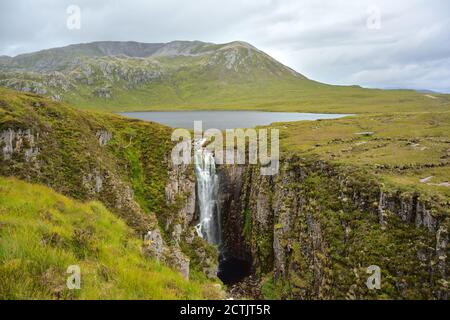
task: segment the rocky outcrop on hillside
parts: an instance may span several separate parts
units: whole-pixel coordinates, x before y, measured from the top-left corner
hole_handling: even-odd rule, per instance
[[[0,132],[0,145],[2,149],[3,160],[10,160],[14,157],[22,157],[23,161],[28,162],[33,161],[39,153],[39,149],[36,142],[39,136],[38,134],[32,134],[30,129],[24,129],[26,130],[9,128]]]
[[[129,225],[143,241],[143,253],[178,270],[188,279],[191,268],[204,273],[209,277],[215,278],[217,267],[217,252],[194,232],[195,217],[195,178],[191,167],[172,167],[168,158],[172,146],[168,139],[170,130],[158,125],[132,121],[116,117],[75,112],[71,109],[36,96],[22,95],[16,100],[22,110],[12,113],[14,107],[0,98],[0,104],[7,114],[0,119],[0,175],[10,176],[47,185],[61,193],[82,200],[98,200]]]
[[[93,169],[83,172],[80,187],[89,199],[99,199],[114,211],[139,233],[144,234],[144,241],[143,250],[145,254],[177,269],[187,278],[189,278],[189,266],[190,260],[180,247],[181,242],[186,243],[186,236],[190,237],[195,217],[195,179],[188,167],[168,167],[168,181],[166,187],[166,198],[169,208],[166,213],[158,218],[165,227],[166,240],[163,238],[155,220],[143,212],[135,198],[133,188],[122,179],[117,173],[106,168],[102,168],[93,159],[91,165]],[[31,129],[16,129],[8,128],[0,132],[0,144],[2,148],[2,173],[7,175],[13,173],[14,168],[24,162],[26,166],[40,167],[35,171],[14,172],[16,176],[34,180],[45,174],[43,164],[38,158],[40,148],[47,152],[46,139],[38,140],[39,133],[32,134]],[[211,268],[217,268],[217,257],[211,256],[205,256],[205,251],[198,251],[202,248],[196,248],[191,252],[200,256],[198,260],[202,262],[200,269],[205,271],[208,276],[215,277],[217,273],[210,273]],[[113,138],[113,134],[105,129],[100,129],[95,134],[99,147],[105,147]],[[59,189],[56,180],[49,183]],[[206,242],[199,240],[204,247],[208,246]],[[194,237],[198,237],[195,232]]]
[[[50,171],[56,169],[49,166],[48,159],[44,158],[50,153],[57,159],[59,154],[65,150],[57,150],[57,145],[51,143],[53,138],[49,132],[40,132],[30,128],[16,129],[8,127],[0,131],[0,143],[2,147],[2,156],[0,160],[2,166],[0,171],[1,175],[12,175],[32,181],[45,181],[57,190],[62,190],[67,187],[67,181],[56,181],[57,173],[54,177]],[[113,209],[132,227],[141,232],[154,228],[154,223],[143,213],[141,208],[134,202],[132,188],[121,180],[119,175],[109,168],[103,166],[99,163],[102,159],[92,159],[89,168],[81,169],[80,179],[74,182],[73,189],[68,194],[76,194],[87,199],[100,199],[109,207]]]

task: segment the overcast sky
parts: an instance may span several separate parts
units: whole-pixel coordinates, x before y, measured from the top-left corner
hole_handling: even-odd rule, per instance
[[[104,40],[131,40],[145,42],[168,42],[174,40],[198,40],[219,43],[242,40],[250,43],[292,68],[312,79],[333,84],[358,84],[366,87],[427,89],[450,93],[450,1],[446,0],[229,0],[31,0],[0,0],[0,55],[14,55],[68,44]],[[71,29],[67,28],[67,7],[76,4],[81,10],[81,29]]]

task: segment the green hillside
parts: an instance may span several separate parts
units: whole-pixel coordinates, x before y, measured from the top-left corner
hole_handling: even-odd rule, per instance
[[[344,113],[444,111],[449,110],[450,100],[449,95],[419,93],[409,90],[385,90],[365,89],[355,86],[332,86],[313,81],[285,66],[251,45],[243,42],[234,42],[220,45],[200,42],[175,41],[167,44],[147,44],[128,42],[99,42],[46,50],[0,60],[0,85],[18,90],[46,95],[55,100],[63,100],[79,108],[114,111],[205,109],[243,109],[254,110]]]
[[[377,180],[393,185],[397,188],[420,192],[434,198],[440,194],[444,200],[450,196],[449,180],[450,176],[450,151],[448,146],[450,139],[450,112],[434,113],[425,113],[368,114],[339,119],[310,122],[305,121],[293,123],[275,124],[271,127],[280,129],[281,134],[281,150],[286,154],[302,155],[302,157],[317,157],[326,162],[354,168],[359,168],[376,175]]]

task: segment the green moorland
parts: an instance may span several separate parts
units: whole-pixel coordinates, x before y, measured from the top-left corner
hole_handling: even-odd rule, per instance
[[[171,129],[158,124],[129,119],[106,112],[156,110],[250,110],[356,114],[342,119],[291,123],[276,123],[271,126],[280,129],[282,160],[297,159],[291,165],[309,173],[303,182],[295,181],[286,186],[294,194],[287,194],[285,210],[296,222],[285,236],[285,244],[291,244],[292,260],[284,265],[290,270],[286,283],[272,281],[271,259],[274,249],[273,234],[282,232],[283,220],[263,224],[254,212],[246,211],[244,237],[252,236],[259,253],[260,269],[269,272],[262,294],[268,298],[315,297],[304,293],[317,287],[315,266],[317,262],[327,264],[324,270],[331,282],[320,289],[331,290],[329,297],[345,297],[355,281],[352,267],[360,269],[374,258],[382,262],[389,284],[379,295],[358,295],[371,298],[425,298],[438,296],[430,286],[438,276],[437,269],[444,274],[438,288],[449,288],[445,276],[445,255],[435,256],[437,236],[388,214],[388,226],[381,225],[378,215],[360,210],[347,201],[352,191],[366,195],[372,205],[378,204],[379,190],[392,194],[418,194],[420,201],[430,202],[433,216],[447,226],[450,191],[450,95],[420,93],[410,90],[381,90],[323,84],[307,79],[248,44],[240,42],[219,45],[197,42],[176,42],[158,45],[148,52],[130,56],[140,44],[106,42],[69,46],[0,60],[0,143],[6,144],[14,132],[14,145],[0,145],[0,298],[87,299],[149,299],[222,298],[217,279],[208,279],[204,271],[213,270],[217,252],[200,238],[188,241],[191,228],[180,214],[184,200],[176,179],[179,172],[170,172],[168,160],[173,144],[170,140]],[[291,202],[297,195],[306,202],[306,213],[321,221],[328,250],[320,251],[307,241],[308,222]],[[143,252],[150,247],[141,238],[150,230],[159,230],[165,243],[163,250],[166,264]],[[340,177],[327,175],[315,169],[316,158],[327,162],[352,181],[347,196],[341,197]],[[66,290],[67,266],[77,264],[82,268],[82,291]],[[171,260],[178,249],[190,260],[188,281],[183,278]],[[165,188],[174,180],[175,201],[169,203]],[[421,263],[415,245],[429,253],[429,264]],[[412,291],[399,294],[405,274]],[[178,241],[174,238],[181,224],[185,229]],[[269,183],[262,193],[273,199]],[[22,93],[2,87],[41,94]],[[182,176],[186,180],[194,181],[194,176]],[[281,295],[286,289],[295,295]],[[292,288],[276,287],[291,284]],[[308,248],[313,249],[309,260]]]
[[[332,120],[277,124],[273,126],[279,128],[281,135],[281,148],[283,152],[297,154],[303,156],[317,156],[329,162],[363,169],[374,174],[382,181],[388,184],[393,184],[403,189],[414,189],[431,195],[436,194],[450,195],[450,112],[432,113],[394,113],[361,115]]]
[[[290,76],[254,80],[246,79],[237,82],[233,80],[233,75],[217,78],[190,70],[185,73],[175,74],[170,81],[157,81],[132,90],[126,89],[116,84],[112,88],[112,99],[107,99],[91,96],[92,87],[79,85],[78,90],[65,96],[65,100],[78,108],[109,111],[151,111],[196,110],[248,110],[290,112],[332,113],[414,112],[441,111],[449,110],[450,102],[450,96],[443,94],[426,95],[409,90],[389,90],[367,89],[354,86],[335,86],[323,84],[306,79],[301,79]]]
[[[46,187],[28,183],[12,178],[0,178],[0,299],[211,299],[220,298],[220,293],[211,281],[185,280],[180,274],[153,260],[145,258],[141,252],[142,242],[133,235],[133,231],[120,219],[109,211],[99,202],[95,201],[82,203],[61,195]],[[71,265],[79,265],[82,272],[81,283],[82,290],[70,290],[66,288],[67,268]]]

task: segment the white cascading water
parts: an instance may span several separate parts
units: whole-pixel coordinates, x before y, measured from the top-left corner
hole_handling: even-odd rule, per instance
[[[200,215],[200,222],[196,227],[197,233],[211,244],[221,246],[220,214],[218,204],[218,177],[216,173],[216,169],[214,155],[212,152],[203,147],[205,140],[199,140],[194,142],[195,167],[197,182],[197,193]]]

